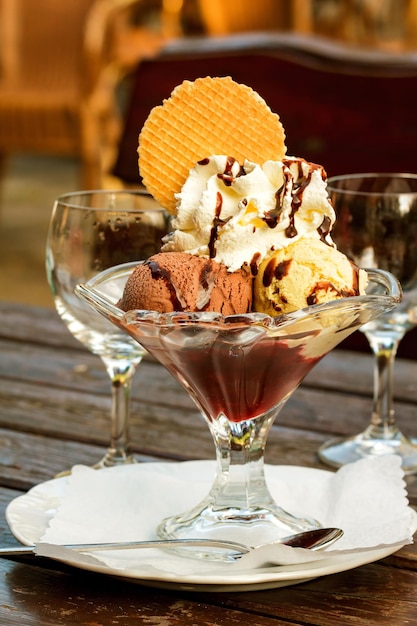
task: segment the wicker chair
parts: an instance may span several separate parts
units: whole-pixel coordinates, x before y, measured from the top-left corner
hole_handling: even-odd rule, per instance
[[[136,32],[134,47],[128,47],[132,40],[127,37],[130,26],[129,12],[142,4],[137,0],[40,0],[0,0],[0,158],[15,153],[37,153],[75,156],[81,160],[80,188],[97,188],[101,186],[107,149],[117,142],[119,127],[119,117],[115,99],[115,84],[127,66],[152,53],[159,47],[158,37],[141,37],[141,31]]]
[[[223,0],[198,0],[198,4],[201,14],[203,24],[208,34],[216,36],[237,33],[260,31],[293,31],[299,33],[307,33],[313,31],[313,13],[312,0],[255,0],[234,0],[230,2]]]

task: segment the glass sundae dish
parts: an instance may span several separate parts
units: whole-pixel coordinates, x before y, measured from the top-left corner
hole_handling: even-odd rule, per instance
[[[307,518],[300,512],[285,512],[273,499],[268,489],[264,473],[264,451],[270,427],[284,404],[313,366],[342,340],[365,323],[394,307],[401,297],[400,285],[390,274],[379,270],[368,270],[370,294],[333,301],[274,318],[260,313],[226,316],[214,313],[188,313],[184,312],[162,313],[138,310],[125,313],[116,306],[98,289],[85,284],[77,287],[77,293],[114,323],[126,331],[167,368],[186,390],[202,412],[212,434],[216,449],[217,467],[213,485],[208,496],[191,510],[161,522],[156,533],[162,538],[195,538],[235,539],[254,545],[320,526],[320,521]]]
[[[325,169],[301,158],[285,156],[285,135],[279,118],[253,90],[228,78],[207,78],[181,84],[163,105],[152,110],[139,136],[139,164],[144,186],[161,205],[172,214],[173,231],[163,238],[161,251],[138,265],[129,276],[116,304],[94,282],[77,285],[76,293],[141,344],[180,382],[202,413],[210,429],[216,449],[217,468],[209,495],[192,509],[161,521],[156,533],[163,539],[202,538],[237,540],[254,546],[320,526],[320,520],[311,519],[301,511],[285,511],[271,496],[264,474],[264,452],[269,430],[280,409],[314,365],[354,330],[395,306],[402,296],[399,284],[388,272],[360,269],[337,250],[329,235],[336,216],[327,194]],[[224,554],[211,552],[204,557],[222,559]]]

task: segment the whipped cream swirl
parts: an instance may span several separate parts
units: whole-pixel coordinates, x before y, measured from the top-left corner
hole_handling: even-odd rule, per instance
[[[272,251],[285,247],[291,242],[303,237],[318,238],[333,246],[330,234],[335,218],[335,213],[326,191],[326,174],[322,166],[310,163],[301,158],[287,157],[281,161],[268,161],[261,165],[246,161],[241,165],[234,158],[216,155],[200,161],[191,171],[181,191],[177,196],[177,214],[173,222],[174,230],[164,241],[163,251],[181,251],[212,258],[228,267],[229,271],[235,271],[247,264],[255,275],[260,262]]]

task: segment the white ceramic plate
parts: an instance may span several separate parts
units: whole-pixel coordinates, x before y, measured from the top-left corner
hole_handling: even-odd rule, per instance
[[[121,570],[102,564],[81,564],[69,559],[59,559],[68,564],[80,568],[157,587],[202,591],[235,591],[268,589],[296,584],[319,577],[348,570],[383,558],[399,550],[398,545],[394,545],[347,554],[342,554],[308,564],[272,567],[252,572],[227,572],[217,575],[202,573],[184,576],[160,570],[152,574],[147,570],[141,572],[140,565]],[[67,481],[66,477],[55,479],[39,484],[23,495],[13,500],[7,507],[6,518],[12,532],[22,544],[31,545],[39,542],[56,511],[65,492]],[[292,482],[316,480],[328,480],[330,472],[322,470],[292,466],[268,466],[271,481],[275,478]],[[199,462],[199,469],[211,476],[213,468],[212,462],[203,462]],[[172,464],[157,464],[166,469],[167,475],[172,469]],[[191,464],[183,463],[180,471],[189,472]],[[137,463],[134,470],[140,472],[143,465]]]

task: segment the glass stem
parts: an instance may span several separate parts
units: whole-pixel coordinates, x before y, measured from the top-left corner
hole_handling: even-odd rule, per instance
[[[275,410],[271,416],[267,414],[255,420],[237,423],[233,422],[221,417],[211,424],[211,431],[216,445],[217,465],[217,475],[211,493],[217,507],[223,507],[252,508],[261,503],[270,505],[273,501],[266,484],[264,473],[264,452],[268,433],[276,414]]]
[[[367,337],[374,355],[374,385],[373,406],[371,423],[367,431],[369,437],[381,439],[390,439],[396,436],[398,432],[396,425],[395,414],[393,403],[393,373],[395,358],[399,342],[399,338],[393,337],[392,334],[376,333],[365,333]]]
[[[111,379],[112,389],[111,423],[110,428],[110,441],[109,446],[105,455],[101,461],[95,465],[96,468],[113,466],[121,464],[134,463],[135,459],[130,450],[129,429],[131,385],[136,368],[137,363],[118,361],[103,359],[108,373]]]

